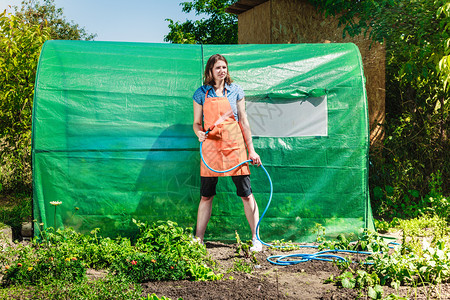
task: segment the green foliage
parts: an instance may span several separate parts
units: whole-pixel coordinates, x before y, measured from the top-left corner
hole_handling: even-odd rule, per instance
[[[198,272],[189,272],[191,271],[188,264],[185,260],[179,259],[178,260],[170,258],[163,254],[155,252],[150,253],[138,253],[115,261],[110,269],[116,274],[123,275],[135,282],[158,281],[179,280],[190,279],[189,275],[194,276],[191,278],[196,278]]]
[[[32,201],[30,196],[23,194],[17,194],[13,196],[4,196],[3,204],[0,208],[0,222],[5,224],[9,226],[13,229],[14,233],[20,232],[23,222],[29,221],[30,217],[32,213]]]
[[[67,257],[65,258],[60,255],[53,257],[48,256],[49,253],[44,252],[42,253],[38,253],[37,258],[18,259],[11,265],[6,265],[4,275],[1,282],[6,286],[20,284],[35,285],[57,280],[72,282],[80,282],[86,277],[86,269],[83,263],[75,257]]]
[[[449,65],[448,61],[449,49],[449,41],[450,7],[446,1],[442,0],[431,1],[427,0],[410,1],[406,0],[380,0],[342,1],[308,0],[329,15],[333,15],[337,17],[345,35],[365,34],[374,41],[384,43],[386,50],[386,121],[383,125],[385,130],[384,147],[371,148],[371,162],[370,179],[371,191],[378,187],[385,193],[384,197],[374,197],[374,213],[379,216],[390,218],[397,216],[404,217],[410,214],[414,217],[420,206],[420,200],[428,193],[428,183],[432,174],[441,171],[443,178],[448,178],[450,171],[449,110],[448,91]],[[448,179],[442,186],[444,194],[448,194],[450,190]]]
[[[183,279],[196,280],[218,280],[222,278],[222,274],[215,274],[212,268],[206,265],[214,263],[208,258],[205,246],[193,241],[191,227],[185,230],[177,225],[175,222],[167,221],[168,222],[161,221],[150,224],[133,220],[140,230],[135,247],[138,252],[132,255],[124,256],[118,259],[112,264],[111,269],[115,274],[123,274],[137,283],[149,280],[179,280]]]
[[[415,249],[415,252],[411,251],[407,253],[402,254],[401,247],[397,247],[393,253],[387,253],[379,255],[373,257],[373,263],[371,270],[377,273],[380,279],[381,284],[406,284],[414,286],[428,284],[436,284],[450,279],[449,267],[450,261],[450,252],[448,246],[441,242],[438,242],[433,246],[425,242],[422,249]]]
[[[143,289],[138,285],[127,280],[122,277],[114,276],[108,276],[105,278],[89,281],[85,280],[77,283],[64,281],[53,281],[37,286],[22,285],[12,286],[0,289],[0,299],[38,299],[55,300],[66,299],[89,300],[101,300],[105,299],[112,300],[122,300],[139,299]]]
[[[0,14],[0,117],[0,146],[1,152],[0,156],[1,166],[0,173],[3,189],[21,188],[16,185],[24,184],[30,186],[31,182],[30,145],[31,117],[35,75],[40,49],[45,40],[49,39],[49,30],[38,25],[31,24],[20,18],[5,12]]]
[[[431,174],[431,178],[429,182],[429,192],[422,200],[422,213],[429,215],[435,215],[445,220],[450,221],[450,205],[446,197],[443,196],[443,189],[442,191],[443,182],[442,173],[439,171]]]
[[[237,0],[193,0],[195,1],[181,3],[183,12],[187,13],[194,12],[198,15],[204,14],[209,17],[196,21],[188,20],[183,23],[170,19],[166,19],[169,23],[170,32],[166,35],[164,40],[168,42],[184,44],[237,44],[237,15],[226,13],[225,9]]]
[[[381,220],[375,219],[374,218],[375,227],[378,233],[386,233],[388,232],[390,227],[390,223],[382,219]]]
[[[196,281],[213,281],[222,279],[223,275],[224,274],[215,274],[212,269],[202,264],[191,264],[189,270],[189,277]]]
[[[213,269],[207,265],[215,264],[207,255],[205,246],[192,241],[190,233],[192,229],[184,230],[171,221],[149,224],[135,221],[140,229],[136,244],[132,245],[129,239],[120,237],[115,239],[98,237],[98,230],[93,230],[89,235],[77,233],[72,229],[57,229],[50,228],[41,231],[40,237],[34,239],[32,243],[26,245],[22,244],[12,247],[5,247],[0,253],[0,263],[3,267],[2,272],[4,276],[2,282],[5,286],[21,284],[34,285],[41,285],[53,281],[82,282],[86,276],[86,268],[106,269],[117,277],[124,277],[128,281],[137,283],[146,281],[165,280],[218,280],[222,278],[223,274],[215,274]]]
[[[319,251],[327,249],[334,250],[348,250],[357,251],[380,252],[387,251],[388,247],[386,243],[377,233],[370,230],[365,230],[361,235],[357,237],[353,237],[353,235],[348,236],[348,237],[342,234],[338,235],[335,240],[326,240],[322,235],[319,238],[320,243],[318,247]]]
[[[236,272],[250,273],[253,271],[254,265],[253,263],[249,262],[244,259],[235,258],[233,261],[233,266],[231,269],[227,270],[227,273]]]
[[[160,221],[150,224],[132,220],[138,227],[140,231],[136,243],[136,249],[142,252],[157,252],[173,259],[185,259],[191,262],[201,262],[203,258],[207,257],[206,247],[192,240],[192,228],[183,229],[177,225],[177,223],[170,221]]]
[[[448,84],[450,80],[450,38],[445,39],[444,53],[445,55],[440,59],[438,67],[439,74],[444,82],[444,89],[448,92]],[[440,7],[437,13],[437,17],[440,17],[441,15],[445,15],[445,18],[441,26],[445,32],[446,30],[447,34],[450,27],[450,2],[446,2],[442,7]]]
[[[86,29],[76,24],[72,21],[68,21],[64,15],[62,8],[56,8],[54,0],[44,0],[40,1],[32,0],[23,0],[20,7],[15,7],[15,15],[20,18],[27,21],[29,23],[48,27],[50,35],[50,39],[57,40],[93,40],[96,36],[96,34],[91,34],[87,33]]]
[[[155,294],[153,292],[150,296],[150,293],[147,297],[143,297],[139,300],[171,300],[171,298],[166,298],[168,297],[163,296],[160,298]],[[182,300],[182,298],[178,298],[178,300]]]
[[[44,42],[49,39],[91,39],[95,36],[87,34],[85,30],[72,22],[68,22],[65,18],[61,8],[56,8],[53,0],[44,0],[42,4],[38,1],[24,0],[20,8],[15,7],[15,14],[4,12],[0,14],[0,129],[0,186],[3,193],[9,193],[13,191],[31,192],[31,119],[36,71],[40,50]]]
[[[375,233],[365,235],[356,242],[361,245],[372,245],[366,249],[374,254],[367,257],[364,263],[356,264],[347,262],[336,264],[342,272],[339,276],[329,278],[327,282],[334,282],[346,288],[356,288],[363,292],[371,299],[404,299],[391,293],[387,298],[383,298],[381,286],[390,286],[398,291],[401,284],[413,287],[421,285],[433,285],[450,280],[450,244],[448,234],[448,227],[444,218],[435,217],[423,217],[410,220],[395,219],[388,226],[403,229],[403,244],[394,246],[393,249],[388,249],[387,244]],[[351,245],[348,249],[354,249]]]
[[[46,230],[42,230],[39,238],[33,241],[35,247],[41,251],[50,253],[47,256],[54,256],[61,255],[65,257],[76,257],[82,260],[89,268],[98,269],[108,268],[113,262],[119,258],[135,254],[137,251],[131,244],[130,239],[118,237],[116,239],[97,237],[98,229],[94,230],[89,234],[83,234],[75,232],[72,228],[54,230],[52,227]]]
[[[421,197],[418,190],[408,190],[401,198],[402,192],[401,188],[395,188],[387,184],[383,189],[379,187],[375,187],[373,191],[373,198],[376,203],[379,204],[378,211],[389,218],[395,217],[410,218],[415,218],[421,216],[436,216],[445,219],[450,220],[450,205],[447,199],[443,194],[443,179],[440,171],[439,170],[435,173],[431,173],[428,183],[428,192],[425,196]],[[383,223],[378,223],[377,227],[379,227]]]
[[[248,243],[243,243],[241,240],[239,235],[237,231],[235,231],[236,243],[237,243],[236,252],[236,256],[244,256],[245,258],[250,260],[253,264],[257,264],[258,262],[255,255],[255,252],[251,251],[250,250],[251,241],[246,242]]]
[[[270,244],[274,247],[272,247],[270,248],[275,249],[282,251],[282,252],[286,252],[294,250],[299,248],[299,246],[291,241],[286,241],[283,239],[279,240],[272,241]]]

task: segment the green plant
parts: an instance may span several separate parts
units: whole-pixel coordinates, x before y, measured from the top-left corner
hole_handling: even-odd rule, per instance
[[[158,280],[218,280],[222,278],[223,274],[215,274],[213,269],[206,264],[214,265],[213,261],[207,256],[206,248],[198,243],[192,243],[190,229],[184,230],[171,221],[154,223],[150,225],[136,221],[141,233],[137,236],[136,244],[132,245],[130,240],[125,238],[112,239],[99,237],[97,229],[88,234],[80,234],[70,228],[57,230],[53,228],[41,229],[40,237],[34,239],[31,244],[8,248],[0,253],[0,263],[4,264],[3,273],[3,284],[7,286],[20,284],[41,285],[45,282],[58,280],[76,282],[80,282],[84,280],[87,267],[96,268],[108,268],[110,272],[131,282],[138,282]]]
[[[323,236],[324,236],[326,232],[326,228],[321,224],[317,223],[315,223],[315,228],[314,232],[316,233],[316,241],[319,242],[319,243],[323,241]]]
[[[204,14],[209,16],[196,21],[188,20],[181,24],[170,19],[166,19],[169,23],[170,32],[165,36],[164,40],[168,42],[184,44],[237,44],[237,16],[233,14],[226,12],[226,8],[235,2],[235,0],[195,0],[181,3],[183,12],[187,13],[194,12],[197,14]]]
[[[153,252],[151,253],[139,253],[129,257],[120,260],[116,260],[111,267],[112,273],[123,275],[135,282],[156,281],[179,280],[196,278],[196,274],[192,274],[189,264],[184,260],[174,260],[160,253]]]
[[[396,227],[402,230],[404,237],[430,237],[434,240],[439,240],[443,239],[445,235],[449,233],[449,229],[446,220],[438,216],[428,217],[430,216],[422,216],[424,217],[415,218],[407,220],[398,220],[398,224]]]
[[[284,239],[280,239],[282,240],[275,240],[271,242],[272,247],[270,248],[275,249],[277,249],[284,252],[291,251],[299,248],[300,247],[291,241],[284,241]]]
[[[388,232],[390,227],[390,223],[382,219],[380,220],[376,219],[374,220],[375,226],[375,227],[379,233],[384,233]]]
[[[192,228],[184,229],[178,226],[177,223],[170,221],[161,221],[150,224],[132,220],[139,227],[139,233],[136,239],[135,247],[138,253],[123,257],[115,261],[111,268],[112,271],[118,274],[124,274],[135,281],[140,282],[144,280],[178,280],[182,279],[199,280],[217,280],[221,278],[221,274],[215,274],[213,269],[206,264],[215,265],[208,255],[205,246],[192,241]]]
[[[251,273],[253,270],[254,263],[248,262],[243,259],[235,258],[233,262],[233,266],[231,269],[227,270],[227,273],[236,272]]]
[[[23,0],[20,8],[14,7],[16,13],[12,14],[5,11],[0,13],[0,120],[0,181],[1,190],[5,193],[20,192],[31,194],[31,118],[36,72],[40,51],[44,42],[49,39],[92,39],[94,35],[88,35],[85,30],[72,22],[66,21],[61,8],[55,8],[53,0],[44,0],[42,5],[39,1]]]
[[[422,206],[424,207],[422,211],[423,214],[431,215],[431,216],[435,215],[448,221],[450,221],[450,204],[447,199],[443,194],[442,188],[443,184],[442,174],[439,169],[437,172],[430,175],[429,187],[430,191],[422,200]]]
[[[21,193],[13,196],[4,196],[5,201],[6,200],[4,205],[0,206],[0,222],[10,226],[15,234],[18,235],[22,226],[22,223],[30,220],[32,211],[32,204],[31,197],[27,195]]]
[[[250,251],[251,240],[246,243],[243,243],[241,240],[239,235],[237,231],[235,231],[236,243],[237,247],[236,248],[236,255],[238,256],[243,255],[245,258],[250,259],[253,264],[257,264],[258,262],[254,252]]]
[[[1,174],[0,180],[5,190],[30,190],[23,185],[31,185],[30,145],[31,111],[34,86],[34,77],[41,46],[49,37],[48,29],[32,24],[27,23],[23,19],[5,12],[0,13],[0,87],[0,116],[2,120],[0,124]]]
[[[38,253],[37,258],[29,257],[26,259],[20,258],[16,260],[10,265],[6,265],[4,268],[4,274],[2,282],[6,286],[18,284],[22,284],[35,285],[56,280],[75,282],[81,282],[85,277],[86,269],[83,263],[75,257],[68,257],[64,258],[60,256],[56,257],[48,256],[48,253]]]
[[[84,261],[87,267],[97,269],[107,268],[115,261],[134,254],[138,251],[132,245],[130,239],[117,237],[116,239],[98,237],[99,229],[94,229],[88,234],[83,234],[75,232],[72,228],[60,229],[55,231],[52,227],[41,231],[40,237],[35,239],[33,243],[36,248],[53,254],[60,253],[68,257],[73,256],[77,257]]]
[[[51,39],[56,40],[93,40],[97,34],[90,34],[83,28],[76,24],[72,21],[68,21],[64,15],[62,8],[57,8],[55,5],[54,0],[43,0],[39,1],[27,0],[23,0],[20,7],[15,7],[15,15],[23,19],[32,24],[48,27]]]
[[[351,245],[351,240],[348,238],[343,234],[339,234],[336,238],[336,240],[327,240],[323,237],[318,238],[321,242],[318,247],[319,251],[326,249],[337,250],[345,250],[345,249],[349,250],[353,250],[352,243]]]
[[[164,296],[160,296],[162,297],[160,299],[156,294],[152,293],[150,296],[150,294],[145,297],[141,297],[140,300],[173,300],[170,298],[168,298]],[[181,297],[177,299],[179,300],[184,300],[181,298]]]
[[[407,253],[402,254],[401,250],[398,246],[394,252],[373,256],[373,264],[370,268],[379,275],[380,280],[382,285],[389,284],[403,284],[414,285],[434,284],[439,283],[450,278],[450,274],[447,269],[450,263],[450,253],[448,247],[439,242],[434,248],[425,242],[422,249],[415,249],[415,252],[411,251]]]
[[[0,289],[0,299],[38,299],[55,300],[66,299],[89,300],[100,300],[104,299],[119,300],[140,299],[142,289],[139,285],[119,276],[106,276],[105,278],[87,281],[87,280],[79,282],[57,281],[46,282],[36,286],[24,285],[24,284],[6,287]]]
[[[223,274],[215,274],[212,269],[206,266],[207,265],[195,264],[191,264],[188,271],[189,271],[189,275],[193,280],[198,281],[212,281],[219,280],[223,278]]]
[[[403,229],[403,245],[394,245],[393,249],[388,249],[387,245],[376,233],[367,231],[355,242],[347,245],[347,249],[364,250],[372,252],[366,259],[358,264],[352,263],[352,259],[348,258],[344,261],[337,261],[336,264],[342,272],[339,276],[329,278],[326,282],[334,282],[344,287],[358,289],[372,299],[404,299],[399,296],[392,294],[384,298],[381,287],[387,285],[399,290],[400,285],[407,285],[413,287],[420,285],[433,285],[450,280],[450,243],[447,235],[448,231],[446,221],[436,216],[430,217],[425,217],[407,220],[394,219],[390,224]],[[425,234],[431,242],[418,239]],[[342,247],[342,241],[335,242]]]

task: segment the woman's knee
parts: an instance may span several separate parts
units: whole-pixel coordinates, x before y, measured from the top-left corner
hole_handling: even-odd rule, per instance
[[[252,194],[248,195],[250,196],[241,197],[241,199],[245,202],[247,202],[251,200],[252,198]]]
[[[207,197],[203,196],[201,196],[201,201],[205,202],[209,202],[213,200],[214,196]]]

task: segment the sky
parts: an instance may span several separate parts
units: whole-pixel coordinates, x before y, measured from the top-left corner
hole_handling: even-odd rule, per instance
[[[71,21],[85,28],[88,33],[97,34],[96,41],[150,42],[153,43],[163,43],[165,35],[169,33],[168,22],[164,20],[169,18],[175,21],[179,21],[183,22],[187,19],[194,20],[202,18],[193,13],[189,14],[183,13],[180,3],[190,1],[188,0],[54,0],[55,6],[63,9],[66,20]],[[10,12],[14,12],[7,6],[20,6],[21,0],[0,0],[0,11],[2,12],[6,9]]]

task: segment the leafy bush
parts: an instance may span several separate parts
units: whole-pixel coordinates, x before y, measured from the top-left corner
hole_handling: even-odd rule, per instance
[[[66,299],[89,300],[101,300],[105,299],[112,300],[122,300],[139,299],[142,292],[141,286],[119,276],[107,276],[106,278],[89,281],[86,280],[81,282],[53,281],[37,286],[21,285],[11,286],[7,288],[0,289],[0,299],[38,299],[55,300]]]
[[[123,274],[137,282],[141,282],[149,280],[179,280],[183,279],[198,280],[216,280],[221,278],[221,274],[217,275],[205,264],[213,262],[208,258],[206,248],[202,245],[193,241],[191,229],[184,230],[175,223],[170,221],[165,222],[161,221],[151,224],[141,222],[133,220],[138,227],[140,231],[138,235],[135,247],[138,252],[134,255],[123,257],[115,261],[111,268],[112,271],[117,274]]]
[[[371,299],[381,299],[382,295],[381,286],[390,286],[398,290],[401,284],[413,287],[420,285],[433,285],[450,280],[450,241],[448,237],[448,228],[445,219],[436,216],[432,217],[427,216],[410,220],[395,219],[390,223],[389,228],[394,226],[403,230],[403,243],[388,250],[388,245],[375,233],[363,236],[356,244],[371,245],[366,248],[373,253],[361,264],[353,264],[348,260],[343,263],[336,263],[342,273],[335,278],[331,277],[328,281],[334,282],[344,287],[364,290]],[[350,244],[345,248],[354,250],[354,245]],[[396,299],[391,297],[385,299]]]
[[[36,285],[57,280],[75,282],[80,282],[85,278],[86,270],[84,263],[79,260],[75,257],[69,257],[63,258],[60,256],[55,258],[46,256],[46,252],[43,256],[40,252],[37,259],[28,258],[27,260],[23,259],[18,259],[11,265],[6,265],[4,268],[4,276],[2,280],[3,284],[7,286],[11,285],[20,284]]]
[[[10,226],[15,234],[18,235],[22,227],[22,223],[30,220],[32,212],[32,202],[31,197],[25,194],[17,194],[13,196],[4,196],[4,205],[0,206],[0,222]]]
[[[425,241],[422,248],[415,251],[411,251],[403,254],[400,247],[396,247],[394,252],[377,255],[373,257],[373,264],[370,269],[377,274],[382,285],[392,284],[393,285],[405,284],[414,285],[436,284],[450,279],[450,272],[449,268],[450,262],[450,249],[445,243],[439,242],[433,246]]]
[[[0,124],[0,190],[7,192],[19,192],[31,193],[31,118],[36,72],[40,51],[44,42],[49,39],[66,39],[70,40],[83,39],[92,40],[96,35],[91,35],[78,25],[65,19],[62,8],[57,9],[54,4],[54,0],[45,0],[41,1],[23,0],[20,8],[14,7],[16,13],[12,14],[5,11],[0,13]]]
[[[161,280],[217,280],[222,278],[221,274],[216,275],[210,266],[215,264],[208,256],[205,246],[193,241],[190,234],[191,229],[185,230],[172,221],[154,223],[150,225],[135,221],[140,230],[136,244],[132,245],[129,239],[125,238],[114,239],[98,237],[98,230],[94,230],[89,234],[80,234],[71,229],[57,229],[49,228],[41,232],[40,238],[35,238],[31,244],[5,248],[0,254],[0,263],[4,266],[2,270],[4,276],[2,282],[7,286],[21,283],[35,285],[56,280],[62,281],[79,282],[84,281],[87,267],[99,269],[106,268],[113,274],[124,277],[133,282],[139,282]]]
[[[0,87],[0,116],[1,120],[0,125],[0,180],[3,189],[10,190],[29,191],[31,187],[31,154],[30,147],[32,102],[34,91],[35,74],[41,46],[49,37],[48,29],[35,24],[31,24],[22,19],[5,12],[0,13]]]
[[[45,249],[49,252],[54,254],[59,253],[67,257],[77,257],[84,261],[87,267],[95,269],[100,269],[107,268],[116,260],[136,253],[136,249],[132,245],[129,239],[119,237],[115,239],[99,237],[98,235],[99,229],[94,229],[88,234],[84,234],[78,233],[71,228],[62,230],[58,228],[55,232],[53,228],[49,228],[42,232],[40,238],[34,241],[36,247]],[[47,248],[45,245],[49,245]]]
[[[175,260],[163,254],[154,252],[152,254],[148,253],[139,253],[135,255],[115,261],[111,267],[111,269],[114,273],[127,276],[130,279],[135,282],[179,280],[194,278],[195,274],[191,274],[188,263],[184,260]]]
[[[433,216],[434,215],[450,220],[450,205],[447,199],[443,194],[443,187],[444,181],[440,170],[430,174],[430,178],[427,183],[428,187],[428,191],[423,197],[418,190],[410,190],[404,191],[402,188],[389,185],[384,186],[383,188],[378,186],[374,187],[373,194],[374,206],[378,214],[387,218],[393,218],[397,217],[402,218],[414,218],[425,215]]]

